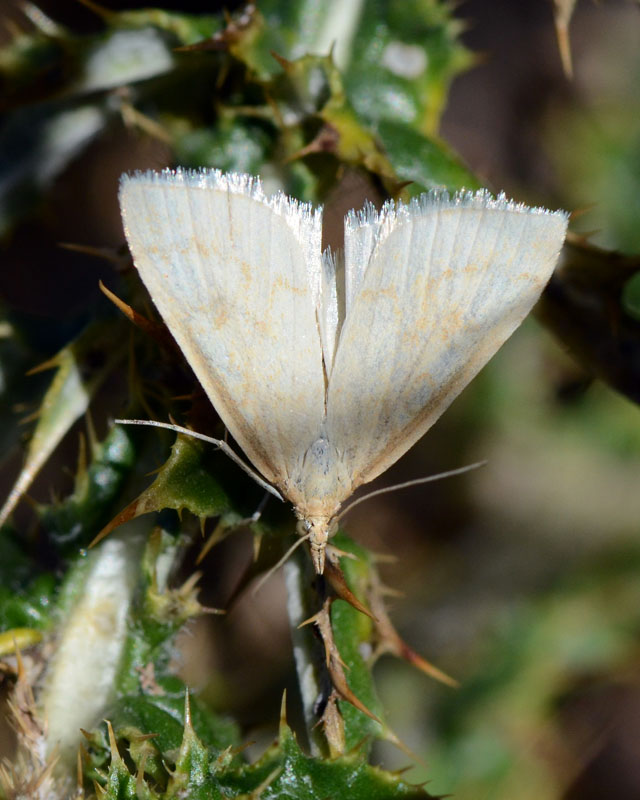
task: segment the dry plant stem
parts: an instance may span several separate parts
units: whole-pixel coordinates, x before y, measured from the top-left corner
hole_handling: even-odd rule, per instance
[[[311,624],[300,626],[316,614],[323,603],[314,588],[318,579],[324,586],[322,576],[311,576],[309,556],[298,548],[284,565],[285,578],[287,590],[287,609],[290,623],[294,655],[310,752],[314,755],[326,755],[328,751],[327,741],[319,724],[322,709],[317,707],[324,705],[332,690],[330,678],[327,668],[324,647]]]

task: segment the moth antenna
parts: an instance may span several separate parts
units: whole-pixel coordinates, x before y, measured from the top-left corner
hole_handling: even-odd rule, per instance
[[[376,496],[394,491],[459,475],[477,469],[489,463],[485,460],[459,468],[429,476],[412,480],[373,491],[355,500],[340,513],[335,519],[338,522],[350,511],[359,504]]]
[[[178,425],[151,420],[117,419],[113,421],[118,424],[137,425],[143,425],[171,430],[212,444],[218,448],[255,481],[259,485],[268,492],[283,501],[281,494],[240,458],[225,441],[213,438]]]
[[[288,559],[295,550],[304,542],[310,538],[311,532],[302,537],[298,538],[296,542],[292,545],[278,561],[275,565],[270,568],[260,579],[251,593],[255,596],[269,579]]]

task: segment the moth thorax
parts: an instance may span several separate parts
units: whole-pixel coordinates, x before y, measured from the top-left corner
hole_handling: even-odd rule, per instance
[[[305,501],[318,500],[325,504],[337,504],[352,493],[351,480],[335,446],[323,435],[313,442],[303,455],[298,474],[294,480],[296,487]]]

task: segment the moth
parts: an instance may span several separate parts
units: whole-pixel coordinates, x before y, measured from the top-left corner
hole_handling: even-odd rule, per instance
[[[568,214],[524,206],[486,193],[432,191],[406,203],[387,202],[379,212],[370,204],[346,214],[343,253],[322,252],[322,212],[281,193],[267,197],[258,178],[214,170],[168,171],[123,175],[119,195],[125,231],[134,262],[155,304],[220,417],[271,493],[293,503],[300,535],[308,539],[315,570],[323,573],[327,541],[336,528],[341,506],[359,486],[373,480],[402,456],[429,428],[529,313],[551,275],[565,237]]]

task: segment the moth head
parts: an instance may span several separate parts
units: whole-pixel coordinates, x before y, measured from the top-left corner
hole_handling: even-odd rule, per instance
[[[297,527],[297,531],[299,535],[309,540],[310,551],[314,567],[317,574],[323,574],[324,570],[326,546],[329,538],[335,531],[337,526],[334,519],[322,516],[299,519]]]

